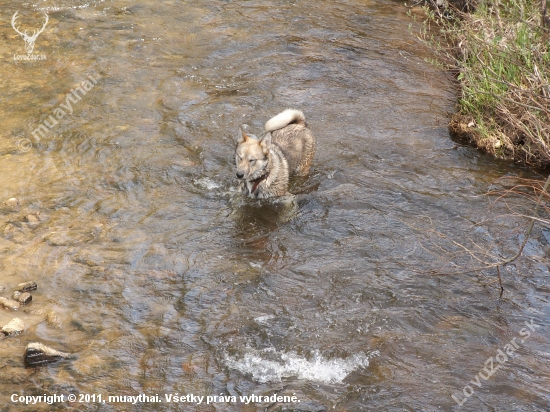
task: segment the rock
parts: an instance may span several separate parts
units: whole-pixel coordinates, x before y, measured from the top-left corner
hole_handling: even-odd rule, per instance
[[[17,300],[20,304],[24,305],[32,301],[32,296],[30,293],[26,292],[25,292],[21,294]]]
[[[105,367],[104,361],[97,355],[93,354],[94,355],[87,356],[82,358],[82,357],[77,360],[73,363],[74,370],[80,374],[86,376],[95,376],[101,369]]]
[[[27,282],[20,283],[17,287],[17,290],[22,292],[26,292],[34,290],[37,290],[37,286],[36,282],[32,281],[29,281]]]
[[[25,325],[22,320],[18,318],[13,318],[8,324],[3,327],[2,328],[2,332],[6,335],[10,336],[12,335],[16,335],[24,331],[25,329]]]
[[[45,320],[45,318],[47,313],[44,309],[37,309],[33,310],[31,309],[27,309],[25,312],[31,315],[38,316],[43,316]]]
[[[27,292],[23,292],[17,291],[12,295],[12,299],[18,302],[22,305],[24,305],[32,301],[32,295]]]
[[[49,311],[45,317],[46,322],[51,326],[52,326],[58,329],[61,329],[63,325],[62,324],[61,320],[57,314],[53,311]]]
[[[40,222],[40,221],[36,215],[30,214],[25,217],[26,222],[27,222],[31,224],[36,224]]]
[[[20,204],[19,200],[16,198],[11,198],[4,202],[5,206],[6,205],[11,209],[15,211],[16,210],[19,208]]]
[[[1,297],[0,298],[0,306],[2,306],[8,309],[14,310],[18,310],[20,306],[20,303],[16,301],[7,298]]]
[[[62,359],[67,359],[73,357],[73,355],[69,353],[64,353],[48,347],[38,342],[30,343],[26,346],[24,358],[26,363],[30,366],[37,366],[53,362],[56,362]]]
[[[8,239],[12,237],[17,230],[17,227],[14,225],[10,223],[5,226],[3,234],[4,234],[4,237],[8,238]]]

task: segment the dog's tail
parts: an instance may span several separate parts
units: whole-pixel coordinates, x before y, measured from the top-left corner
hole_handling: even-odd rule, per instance
[[[306,127],[305,117],[301,110],[290,109],[286,109],[266,122],[264,127],[266,132],[271,132],[282,128],[288,125],[293,123],[300,124]]]

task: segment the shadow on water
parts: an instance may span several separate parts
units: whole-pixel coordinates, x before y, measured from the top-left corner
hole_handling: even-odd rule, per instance
[[[291,195],[275,199],[251,199],[238,195],[231,200],[231,205],[232,211],[229,217],[235,222],[235,228],[234,239],[236,243],[235,248],[242,253],[248,255],[253,256],[257,259],[263,256],[263,260],[268,261],[271,255],[268,246],[273,232],[278,229],[281,225],[288,224],[299,212],[299,207],[298,202],[295,196]]]

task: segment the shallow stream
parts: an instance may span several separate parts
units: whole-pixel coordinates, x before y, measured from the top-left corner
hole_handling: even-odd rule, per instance
[[[519,167],[490,158],[450,138],[445,123],[457,97],[450,75],[425,62],[431,55],[409,30],[419,30],[400,0],[330,1],[89,1],[47,0],[36,4],[0,0],[0,135],[0,203],[17,198],[0,206],[0,295],[9,297],[16,284],[30,279],[39,283],[31,304],[15,313],[0,309],[0,326],[19,316],[28,328],[22,335],[0,340],[0,410],[206,411],[550,411],[549,230],[537,226],[523,258],[501,271],[506,291],[500,300],[495,269],[458,273],[515,254],[527,222],[520,215],[533,207],[524,198],[511,196],[500,202],[486,192],[505,188],[500,178],[538,178]],[[317,152],[310,177],[292,182],[293,202],[259,202],[242,199],[235,191],[233,153],[238,127],[245,124],[252,133],[259,134],[265,121],[287,107],[301,108],[317,138]],[[159,395],[163,403],[65,402],[25,407],[11,395],[72,394],[112,396]],[[26,344],[34,340],[77,357],[41,368],[25,368],[22,357]],[[42,26],[45,11],[50,17],[32,52],[43,60],[25,61],[15,56],[25,54],[25,43],[10,25],[15,11],[22,29]],[[212,402],[166,403],[165,395],[225,396]],[[295,402],[263,401],[240,402],[239,396],[295,396]],[[519,346],[499,364],[496,357],[514,337]],[[487,379],[480,377],[489,357],[499,369]],[[80,85],[79,99],[67,109],[67,96]],[[527,337],[525,321],[535,325]],[[42,124],[45,132],[32,134]]]

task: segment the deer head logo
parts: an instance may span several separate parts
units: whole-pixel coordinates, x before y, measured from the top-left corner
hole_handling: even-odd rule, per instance
[[[41,29],[37,30],[33,30],[32,35],[28,35],[26,30],[22,33],[16,26],[16,20],[18,16],[18,11],[16,11],[11,20],[12,26],[17,33],[22,36],[22,37],[25,42],[25,47],[27,54],[32,54],[34,48],[35,42],[40,33],[44,30],[48,22],[49,18],[47,14],[45,14],[45,20],[43,25]]]

